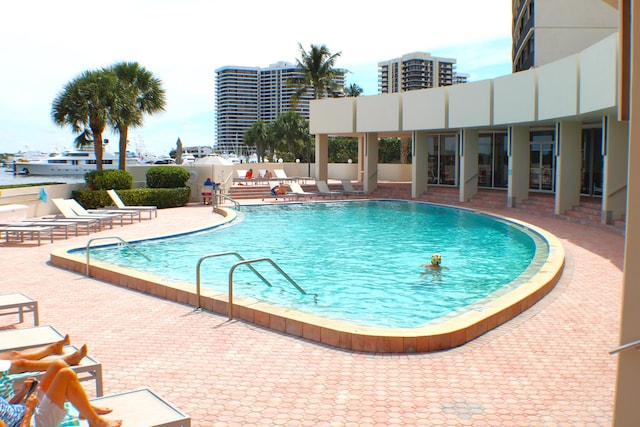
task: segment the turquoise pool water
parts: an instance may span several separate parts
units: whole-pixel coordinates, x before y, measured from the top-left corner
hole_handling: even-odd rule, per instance
[[[251,298],[325,317],[365,326],[386,327],[415,327],[435,322],[461,310],[478,309],[490,295],[513,288],[536,272],[547,256],[546,243],[537,234],[511,223],[471,211],[403,201],[364,201],[330,203],[296,204],[243,207],[238,219],[229,225],[195,233],[169,238],[136,242],[134,246],[153,260],[147,261],[127,248],[113,246],[91,249],[92,258],[132,269],[140,270],[177,282],[196,283],[196,263],[205,254],[237,250],[245,259],[270,257],[309,294],[317,294],[317,299],[299,292],[266,262],[253,265],[275,286],[269,287],[245,266],[236,269],[234,275],[234,297]],[[204,260],[201,269],[201,286],[227,293],[229,270],[238,258],[228,256]],[[426,270],[420,265],[428,263],[433,252],[442,253],[444,270]]]

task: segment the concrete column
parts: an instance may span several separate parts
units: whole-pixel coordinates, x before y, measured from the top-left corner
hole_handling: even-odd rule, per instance
[[[378,133],[366,133],[364,139],[364,165],[363,190],[367,193],[371,193],[377,188],[378,174]]]
[[[319,134],[315,136],[315,175],[316,179],[321,180],[327,181],[328,175],[328,134]]]
[[[528,198],[529,188],[530,157],[529,127],[514,126],[507,129],[508,147],[508,180],[507,203],[508,207],[516,207],[517,203]]]
[[[364,134],[360,134],[358,137],[358,175],[356,179],[360,182],[364,182],[364,162],[365,154],[364,156],[365,150],[365,138]]]
[[[630,16],[628,20],[623,18],[622,22],[624,35],[627,22],[631,25],[630,31],[631,37],[629,51],[622,49],[623,63],[630,59],[630,76],[631,84],[629,100],[630,104],[629,125],[629,145],[628,158],[626,231],[623,280],[622,305],[620,332],[620,344],[625,344],[640,339],[640,264],[638,260],[640,256],[640,166],[640,105],[640,15],[634,1],[624,0],[619,2],[623,16]],[[618,427],[637,426],[640,401],[640,351],[629,349],[619,353],[614,414],[614,426]],[[635,21],[636,16],[639,20]]]
[[[613,220],[621,218],[625,213],[627,205],[627,157],[629,153],[629,124],[624,122],[620,122],[616,120],[615,116],[608,116],[603,118],[603,136],[602,140],[603,168],[602,223],[607,224],[611,224]]]
[[[428,154],[427,145],[428,133],[423,131],[413,131],[412,152],[412,198],[416,198],[418,197],[427,190],[428,182]]]
[[[459,131],[459,149],[460,163],[459,192],[459,202],[465,202],[478,192],[478,130],[464,129]]]
[[[556,166],[555,175],[556,179],[555,200],[555,214],[562,215],[580,202],[580,187],[582,160],[581,153],[582,125],[578,122],[561,121],[556,124],[556,141],[555,145],[556,159]]]

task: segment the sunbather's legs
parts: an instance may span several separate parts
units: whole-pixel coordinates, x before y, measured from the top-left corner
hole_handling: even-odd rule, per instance
[[[12,359],[10,373],[13,374],[25,372],[31,372],[46,371],[52,363],[51,361],[24,359]],[[86,344],[74,352],[60,358],[67,365],[72,365],[70,366],[78,365],[87,354],[87,347]]]
[[[52,354],[62,354],[64,346],[70,344],[70,338],[67,333],[64,338],[54,343],[44,346],[32,349],[17,351],[13,350],[0,353],[0,359],[8,360],[21,359],[38,360]]]
[[[104,408],[95,408],[91,405],[84,389],[80,383],[76,374],[61,361],[55,361],[46,372],[41,381],[40,386],[52,402],[61,407],[64,407],[65,400],[71,402],[78,411],[81,417],[86,419],[89,423],[91,427],[115,427],[121,425],[121,421],[111,420],[107,420],[99,415],[107,412]]]

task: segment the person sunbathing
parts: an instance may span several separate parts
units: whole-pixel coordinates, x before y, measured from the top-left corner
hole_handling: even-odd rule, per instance
[[[64,350],[64,346],[70,344],[70,338],[67,333],[63,339],[45,346],[20,351],[16,350],[5,351],[0,353],[0,360],[7,360],[11,361],[10,374],[14,374],[28,372],[46,371],[51,364],[51,361],[40,360],[51,355],[62,355]],[[60,357],[65,363],[71,366],[78,365],[87,354],[88,349],[86,343],[84,345],[72,353]]]
[[[91,427],[120,427],[123,421],[107,419],[102,416],[111,412],[111,409],[92,406],[75,372],[62,360],[56,359],[50,365],[39,384],[36,392],[27,397],[27,392],[35,380],[32,378],[25,381],[23,389],[14,395],[10,400],[0,397],[0,419],[9,427],[29,427],[34,420],[37,427],[58,427],[67,415],[64,406],[65,401],[69,401],[78,411],[80,418],[86,419]],[[11,360],[0,360],[0,370],[4,377],[10,369]],[[17,403],[26,399],[26,403]]]

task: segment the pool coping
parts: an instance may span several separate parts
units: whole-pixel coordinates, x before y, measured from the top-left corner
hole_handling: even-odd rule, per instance
[[[530,229],[539,234],[548,243],[549,255],[537,274],[506,294],[500,296],[478,310],[472,310],[438,324],[411,328],[382,328],[358,326],[234,296],[233,301],[233,317],[270,329],[345,350],[381,353],[421,353],[451,349],[469,342],[519,315],[539,301],[554,288],[563,271],[565,254],[559,239],[545,230],[520,220],[470,209],[464,209],[508,221]],[[91,277],[120,286],[187,305],[198,307],[198,298],[195,285],[165,281],[156,276],[92,260],[89,271]],[[50,257],[51,265],[84,274],[87,270],[86,257],[69,251],[83,249],[83,246],[53,250]],[[217,314],[228,315],[228,294],[202,289],[200,297],[200,308]],[[237,217],[234,209],[216,208],[216,212],[225,218],[217,226],[233,221]]]

